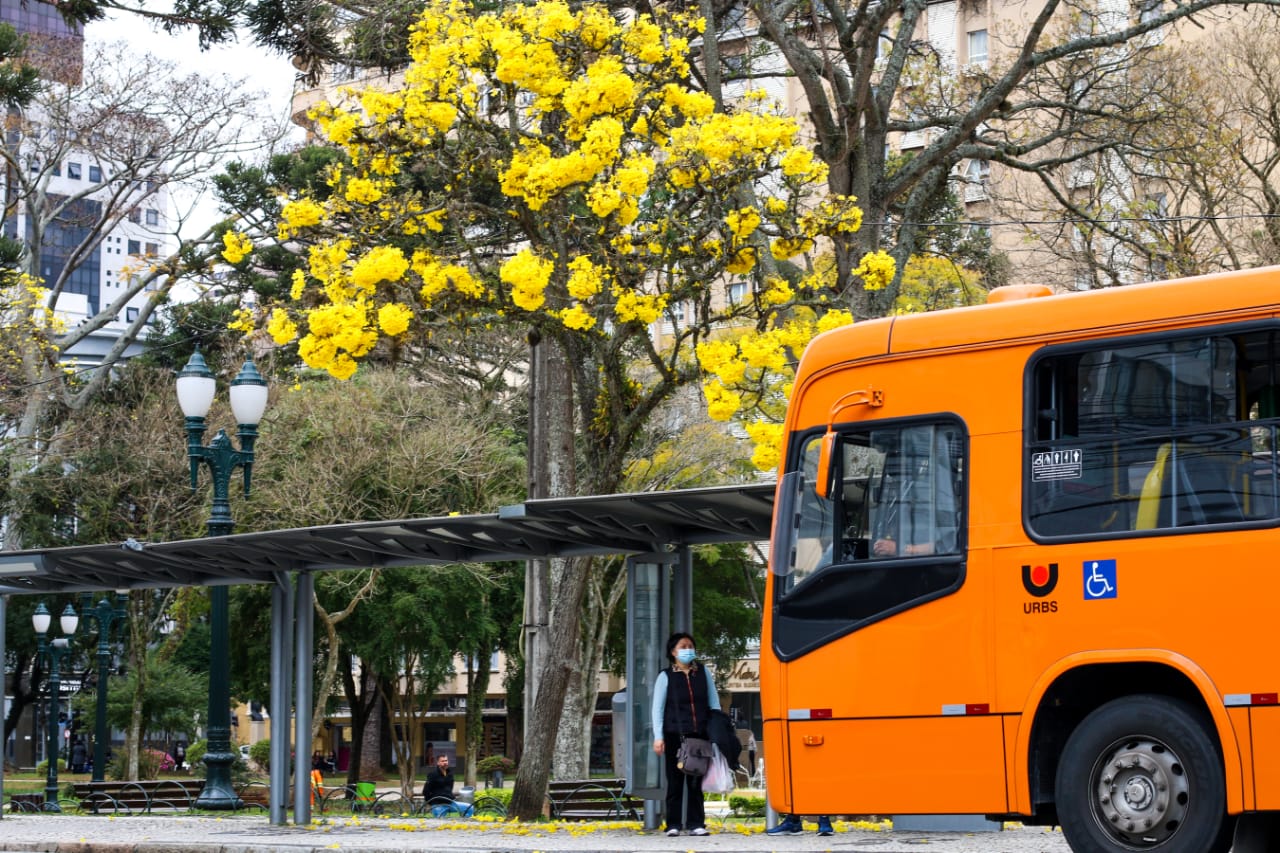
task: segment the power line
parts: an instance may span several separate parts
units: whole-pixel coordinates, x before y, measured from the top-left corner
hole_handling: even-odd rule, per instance
[[[965,219],[940,222],[921,222],[890,220],[878,222],[864,222],[864,225],[893,228],[910,227],[930,228],[952,226],[976,226],[985,227],[1015,225],[1059,225],[1114,224],[1137,222],[1148,224],[1171,224],[1189,222],[1221,222],[1245,220],[1265,220],[1280,219],[1280,214],[1255,213],[1207,216],[1122,216],[1067,219]]]

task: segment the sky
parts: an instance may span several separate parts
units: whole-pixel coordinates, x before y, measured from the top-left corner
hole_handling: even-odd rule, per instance
[[[286,57],[269,53],[264,49],[253,45],[247,34],[239,42],[200,51],[194,30],[171,34],[135,15],[119,11],[105,20],[89,24],[85,29],[86,47],[123,42],[136,49],[175,63],[180,71],[212,77],[226,75],[234,79],[247,79],[253,89],[265,92],[271,114],[282,117],[288,116],[296,71]],[[183,230],[183,236],[195,236],[217,219],[216,207],[210,199],[201,202],[193,219]],[[302,135],[298,128],[297,139]]]

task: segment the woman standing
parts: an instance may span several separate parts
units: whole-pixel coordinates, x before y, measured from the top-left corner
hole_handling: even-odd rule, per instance
[[[666,836],[678,836],[683,829],[696,836],[707,836],[702,789],[703,777],[686,775],[677,765],[677,755],[682,737],[707,738],[707,725],[711,709],[720,709],[719,698],[709,671],[696,662],[695,644],[691,634],[676,631],[667,641],[666,652],[670,666],[658,674],[654,684],[651,723],[655,733],[654,752],[665,757],[666,785]]]

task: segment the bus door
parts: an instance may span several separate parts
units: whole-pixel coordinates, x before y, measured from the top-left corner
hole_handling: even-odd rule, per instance
[[[768,774],[771,803],[797,813],[992,813],[1006,810],[1001,722],[989,713],[993,695],[987,572],[972,573],[964,544],[968,441],[963,424],[953,415],[845,426],[839,429],[828,461],[829,483],[815,483],[823,435],[816,432],[800,439],[794,469],[783,477],[772,561],[772,610],[767,634],[776,663],[780,707],[771,708],[786,751],[787,775]]]

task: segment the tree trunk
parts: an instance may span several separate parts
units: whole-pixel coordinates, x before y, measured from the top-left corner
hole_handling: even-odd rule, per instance
[[[584,708],[584,693],[588,690],[587,681],[595,682],[591,674],[576,666],[570,674],[559,722],[559,735],[556,739],[551,778],[560,780],[584,779],[589,777],[585,759],[589,745],[589,738],[584,737],[584,718],[589,720],[591,716],[590,709]],[[579,653],[573,657],[579,661],[583,655]],[[589,722],[585,727],[587,735],[590,729]]]
[[[352,614],[358,603],[369,595],[376,583],[379,572],[375,568],[366,581],[342,610],[331,613],[324,609],[317,595],[313,595],[314,609],[325,632],[326,644],[323,652],[324,666],[315,694],[318,698],[313,714],[312,732],[322,731],[323,722],[327,714],[327,700],[332,694],[337,677],[341,646],[340,639],[336,629],[338,625]]]
[[[523,752],[509,812],[521,820],[532,820],[541,816],[561,714],[572,675],[580,669],[578,641],[581,611],[590,561],[585,559],[551,560],[550,611],[545,637],[545,658],[539,666],[535,661],[527,662],[527,678],[531,680],[525,695],[534,695],[533,704],[526,709],[526,728]],[[562,347],[553,340],[534,341],[533,362],[538,365],[531,408],[530,458],[546,462],[531,471],[531,495],[570,496],[576,488],[574,444],[573,390],[569,366]]]
[[[148,619],[146,597],[131,595],[127,604],[130,639],[128,658],[134,675],[134,692],[132,698],[129,727],[125,745],[127,750],[125,780],[139,780],[139,761],[143,732],[143,699],[147,689],[146,664]]]
[[[360,736],[361,740],[360,762],[358,769],[358,780],[365,781],[380,780],[384,774],[381,762],[381,748],[383,737],[383,721],[385,716],[380,704],[371,709]]]
[[[44,670],[39,655],[17,655],[12,677],[7,683],[0,673],[0,685],[6,688],[6,696],[11,699],[7,714],[4,720],[0,743],[6,743],[16,729],[24,711],[29,706],[34,707],[38,696],[36,688],[44,676]],[[31,677],[24,683],[20,675],[25,672],[31,672]]]
[[[478,785],[476,765],[483,747],[484,732],[483,713],[490,677],[489,650],[477,649],[472,656],[480,665],[473,671],[469,663],[467,678],[466,739],[466,748],[467,760],[464,784],[474,787]]]
[[[552,755],[561,717],[559,710],[563,706],[573,674],[579,670],[578,645],[580,604],[585,591],[589,559],[574,559],[569,561],[554,599],[547,661],[540,674],[540,684],[527,730],[523,756],[519,768],[510,808],[511,814],[521,820],[535,820],[542,814],[547,782],[550,773]]]
[[[342,656],[340,663],[344,687],[344,693],[351,711],[351,726],[350,731],[351,745],[348,759],[347,784],[352,785],[361,780],[361,769],[364,753],[364,734],[378,702],[375,684],[367,667],[361,667],[361,679],[358,686],[352,673],[350,656]]]

